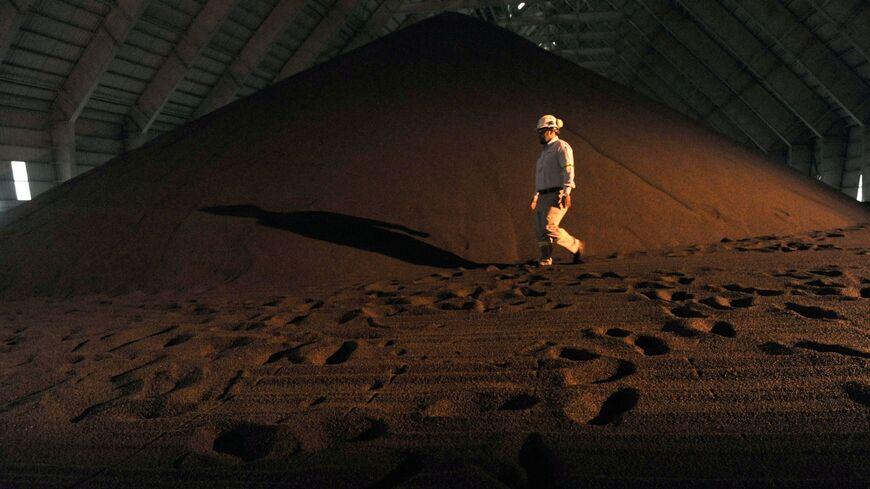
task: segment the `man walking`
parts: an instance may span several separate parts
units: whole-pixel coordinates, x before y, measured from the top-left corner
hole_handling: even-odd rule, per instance
[[[584,242],[572,236],[559,225],[571,205],[571,190],[575,187],[573,151],[569,144],[558,137],[563,121],[551,115],[544,115],[539,120],[536,128],[540,142],[544,147],[536,163],[536,192],[530,205],[535,214],[535,230],[540,251],[539,265],[548,266],[553,264],[552,254],[554,243],[566,248],[573,256],[572,263],[581,263],[585,247]]]

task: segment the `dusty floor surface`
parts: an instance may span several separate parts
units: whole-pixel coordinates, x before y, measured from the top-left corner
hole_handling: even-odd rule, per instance
[[[350,284],[342,288],[145,295],[9,302],[0,305],[0,487],[157,487],[183,484],[192,487],[558,487],[697,486],[867,487],[870,440],[870,225],[790,236],[770,236],[662,251],[590,259],[587,264],[535,269],[519,266],[472,270],[448,269],[413,280]]]

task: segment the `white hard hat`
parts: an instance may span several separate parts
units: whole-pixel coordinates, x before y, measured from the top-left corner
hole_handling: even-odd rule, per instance
[[[563,120],[559,119],[552,115],[544,115],[538,120],[536,129],[549,128],[555,128],[557,129],[563,127]]]

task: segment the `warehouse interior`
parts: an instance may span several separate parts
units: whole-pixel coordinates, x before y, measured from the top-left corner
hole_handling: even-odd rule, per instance
[[[863,0],[601,0],[501,2],[488,0],[85,0],[0,0],[0,211],[9,209],[148,141],[237,100],[418,21],[446,11],[459,11],[513,31],[547,50],[683,113],[701,124],[860,201],[867,199],[862,187],[870,171],[870,130],[865,126],[870,118],[870,2]]]

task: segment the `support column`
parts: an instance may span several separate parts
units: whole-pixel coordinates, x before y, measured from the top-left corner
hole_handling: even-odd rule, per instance
[[[813,151],[810,168],[810,176],[817,179],[821,179],[824,165],[824,137],[818,137],[814,139]]]
[[[857,198],[857,192],[859,181],[861,174],[865,169],[866,162],[865,157],[865,128],[858,126],[851,126],[849,130],[847,141],[846,152],[842,175],[842,192],[853,198]]]
[[[124,137],[124,147],[125,151],[131,151],[139,148],[147,142],[149,138],[149,134],[147,132],[141,132],[128,118],[127,125],[125,126]]]
[[[790,150],[791,155],[790,166],[802,174],[807,176],[814,177],[813,171],[814,165],[814,149],[813,142],[809,141],[801,142],[793,143]]]
[[[53,147],[54,159],[56,163],[56,180],[63,183],[76,175],[75,155],[76,148],[75,141],[75,124],[70,121],[59,121],[53,123],[51,127],[51,135],[53,143]]]
[[[870,141],[870,128],[864,126],[864,149],[862,165],[861,164],[863,179],[863,185],[862,189],[863,197],[862,202],[870,202],[870,176],[870,144],[867,144],[867,141]]]

